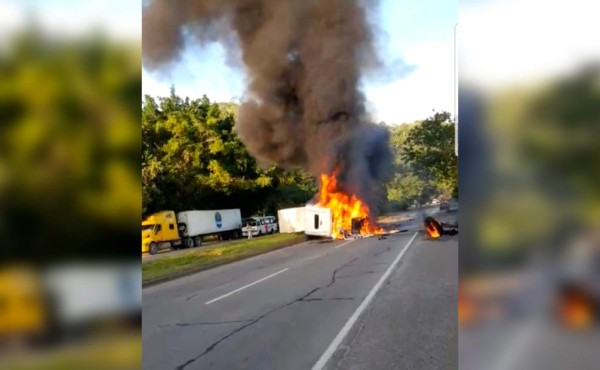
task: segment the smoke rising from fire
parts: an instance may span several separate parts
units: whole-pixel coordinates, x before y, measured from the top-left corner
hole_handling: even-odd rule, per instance
[[[237,131],[250,153],[262,163],[274,163],[285,168],[303,168],[319,178],[321,173],[331,173],[337,168],[342,190],[355,193],[373,207],[378,184],[385,180],[391,165],[391,154],[388,143],[388,133],[384,128],[368,123],[364,97],[359,89],[360,77],[364,72],[377,70],[381,64],[374,49],[374,30],[369,24],[369,17],[377,5],[377,1],[343,0],[155,0],[146,5],[143,12],[143,65],[149,69],[162,68],[177,60],[188,42],[205,45],[210,42],[221,42],[229,52],[228,59],[232,62],[242,59],[248,78],[245,96],[240,107]]]

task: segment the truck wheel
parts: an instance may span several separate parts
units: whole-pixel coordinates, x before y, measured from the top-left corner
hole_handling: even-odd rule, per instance
[[[195,243],[193,239],[194,238],[187,238],[185,241],[186,247],[191,248],[195,247]]]
[[[149,254],[152,255],[156,254],[158,250],[158,246],[157,243],[153,242],[149,244]]]
[[[232,232],[232,238],[235,239],[239,239],[240,235],[239,231],[237,230],[236,230]]]
[[[198,236],[194,238],[195,245],[197,246],[201,246],[202,244],[202,237],[200,236]]]

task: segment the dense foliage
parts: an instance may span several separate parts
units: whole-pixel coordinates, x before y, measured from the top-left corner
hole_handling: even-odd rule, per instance
[[[551,247],[559,249],[572,238],[579,238],[583,232],[593,236],[592,230],[600,230],[600,189],[598,185],[600,146],[598,142],[598,128],[600,120],[600,69],[594,64],[570,75],[500,92],[488,98],[489,115],[487,139],[494,145],[487,145],[491,153],[489,161],[482,162],[474,170],[480,174],[485,167],[492,169],[488,179],[480,175],[474,182],[488,181],[487,192],[472,209],[474,216],[466,221],[478,232],[475,246],[496,258],[519,258],[534,249]],[[466,192],[468,201],[474,196],[470,192]]]
[[[70,39],[53,38],[34,28],[7,39],[0,53],[0,204],[0,242],[6,260],[13,258],[44,262],[70,257],[84,258],[93,255],[116,257],[124,253],[139,254],[139,250],[129,246],[139,245],[140,174],[139,97],[141,93],[141,75],[140,50],[133,45],[106,39],[99,35]]]
[[[446,198],[457,197],[458,185],[458,159],[455,153],[454,145],[455,131],[448,112],[439,112],[424,120],[409,124],[394,125],[391,129],[391,145],[394,151],[394,177],[387,186],[388,201],[390,210],[404,209],[410,205],[417,204],[423,204],[440,195]]]
[[[198,100],[182,99],[172,90],[170,96],[157,98],[145,96],[142,114],[142,131],[143,147],[142,154],[143,210],[145,214],[166,209],[174,210],[240,208],[244,216],[255,214],[276,214],[277,209],[305,204],[316,192],[314,179],[300,170],[287,171],[275,166],[260,166],[249,154],[235,132],[236,104],[212,102],[205,96]]]
[[[240,208],[245,216],[256,214],[275,214],[279,208],[304,205],[317,191],[314,178],[301,170],[287,171],[275,166],[261,166],[250,156],[235,131],[237,104],[212,102],[206,97],[194,100],[180,98],[172,89],[170,96],[155,98],[145,95],[142,116],[142,178],[143,214],[165,209],[181,210],[192,209]],[[449,113],[437,113],[424,121],[390,127],[391,144],[394,154],[394,175],[387,187],[387,210],[402,209],[413,203],[423,204],[435,196],[444,195],[451,197],[457,186],[457,159],[454,153],[454,130]]]

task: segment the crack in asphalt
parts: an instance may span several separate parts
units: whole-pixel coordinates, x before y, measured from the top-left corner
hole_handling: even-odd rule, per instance
[[[332,275],[331,282],[324,288],[327,288],[334,284],[336,281],[336,276],[339,271],[355,262],[360,258],[358,257],[355,258],[336,269],[334,271]]]
[[[342,279],[354,277],[370,274],[378,273],[383,271],[379,271],[369,270],[370,271],[366,271],[353,274],[346,275],[338,277],[338,279]]]
[[[158,327],[164,328],[169,327],[181,327],[194,326],[215,325],[223,324],[240,323],[249,322],[253,320],[251,319],[248,319],[244,320],[225,321],[213,322],[207,322],[187,323],[165,324],[158,325]]]
[[[385,249],[380,251],[373,254],[372,256],[376,257],[377,256],[381,254],[386,252],[391,251],[391,246],[389,246]]]
[[[355,298],[353,297],[336,297],[332,298],[310,298],[301,300],[304,302],[321,301],[333,300],[334,301],[346,301],[355,300]]]
[[[324,286],[314,288],[300,297],[273,309],[259,316],[254,319],[246,320],[247,323],[232,331],[211,344],[200,354],[188,360],[174,369],[177,370],[181,370],[185,368],[189,365],[195,362],[216,348],[219,344],[238,333],[251,326],[257,323],[266,317],[284,308],[292,305],[298,302],[305,301],[313,294],[321,289],[325,289],[331,287],[336,281],[336,275],[339,271],[357,261],[360,257],[356,257],[333,271],[330,283]]]

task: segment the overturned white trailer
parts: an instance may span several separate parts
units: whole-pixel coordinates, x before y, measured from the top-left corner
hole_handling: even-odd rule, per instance
[[[290,208],[278,210],[277,218],[279,223],[279,233],[290,233],[305,232],[305,207],[293,207],[295,208]]]
[[[305,224],[305,234],[310,236],[329,237],[333,236],[331,210],[327,208],[311,204],[305,206],[305,216],[304,220]]]
[[[348,229],[341,229],[337,224],[339,229],[334,230],[335,227],[332,215],[332,211],[328,208],[313,204],[307,204],[305,208],[305,234],[314,237],[337,238],[356,238],[363,234],[361,232],[366,218],[353,218]]]

